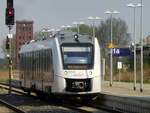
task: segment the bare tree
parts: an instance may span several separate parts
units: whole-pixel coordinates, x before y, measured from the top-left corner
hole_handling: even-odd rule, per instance
[[[5,58],[7,54],[6,46],[5,48],[6,40],[2,40],[2,46],[1,44],[2,53],[2,55],[3,53]]]
[[[112,18],[112,24],[113,22],[112,26],[113,42],[114,44],[119,46],[122,45],[127,45],[129,44],[131,40],[131,36],[129,32],[128,34],[128,28],[125,21],[120,19],[120,18],[118,19]],[[102,53],[104,56],[108,56],[107,54],[108,50],[108,46],[110,42],[110,30],[111,32],[110,28],[111,30],[110,23],[111,25],[111,20],[109,17],[106,21],[102,21],[102,22],[96,29],[96,36],[97,36],[102,49],[105,51],[102,51]]]

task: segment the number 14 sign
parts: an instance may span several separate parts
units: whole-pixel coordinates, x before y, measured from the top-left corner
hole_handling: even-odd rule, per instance
[[[114,56],[133,56],[133,52],[128,48],[114,48],[112,52]]]
[[[114,48],[113,51],[114,56],[115,55],[119,55],[120,53],[120,49],[118,48]]]

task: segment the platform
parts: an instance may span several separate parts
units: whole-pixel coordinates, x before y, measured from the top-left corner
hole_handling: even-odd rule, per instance
[[[102,81],[102,93],[107,94],[118,96],[131,97],[137,97],[135,98],[140,97],[138,98],[142,97],[140,98],[145,99],[143,98],[148,99],[150,100],[150,84],[144,84],[143,87],[143,92],[140,92],[140,85],[138,82],[136,89],[136,91],[133,90],[133,83],[119,82],[113,82],[113,84],[111,88],[109,85],[109,81]]]

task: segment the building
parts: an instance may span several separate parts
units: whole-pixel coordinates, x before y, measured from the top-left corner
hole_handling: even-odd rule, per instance
[[[18,64],[19,60],[18,53],[22,45],[23,45],[27,42],[33,39],[33,21],[29,21],[24,20],[20,21],[16,21],[16,66]]]
[[[149,35],[146,39],[146,44],[150,45],[150,37]]]

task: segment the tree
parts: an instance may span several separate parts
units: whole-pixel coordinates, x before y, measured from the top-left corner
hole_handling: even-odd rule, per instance
[[[112,35],[113,43],[116,45],[125,45],[129,44],[130,40],[131,42],[131,37],[129,33],[128,32],[128,28],[125,21],[120,19],[120,18],[118,19],[112,18],[112,31],[113,37]],[[110,24],[111,20],[110,18],[108,19],[107,20],[102,22],[100,26],[96,29],[96,36],[98,37],[99,41],[102,46],[107,45],[110,43],[110,30],[111,32]]]
[[[111,34],[111,18],[106,19],[108,20],[102,22],[96,29],[96,35],[98,38],[101,48],[102,59],[103,58],[105,58],[107,62],[106,63],[106,64],[109,68],[110,63],[109,65],[110,61],[109,63],[110,49],[108,48],[108,44],[109,45],[111,41],[110,42],[111,38],[110,40]],[[130,44],[131,38],[131,36],[129,32],[128,34],[128,29],[127,25],[125,21],[119,18],[119,19],[112,18],[112,34],[113,44],[119,47],[125,46]],[[117,66],[116,67],[118,59],[115,56],[114,60],[113,65],[114,70],[113,68],[114,72],[115,71]],[[127,60],[129,59],[124,59],[124,61]]]
[[[87,34],[92,35],[92,27],[88,26],[89,25],[81,24],[83,25],[79,25],[79,29],[81,34]],[[71,30],[71,31],[76,32],[77,32],[77,28],[75,27],[74,26]]]
[[[112,31],[113,37],[112,35],[113,43],[113,44],[118,46],[120,47],[122,45],[127,45],[129,44],[131,40],[131,36],[128,32],[128,28],[125,21],[119,18],[119,19],[112,18]],[[111,26],[110,28],[111,24],[110,26],[111,22],[111,20],[109,17],[106,21],[102,21],[102,22],[96,29],[96,35],[98,38],[99,42],[101,46],[102,49],[103,47],[104,51],[102,51],[104,57],[105,56],[109,56],[107,55],[108,47],[108,46],[110,42]]]

